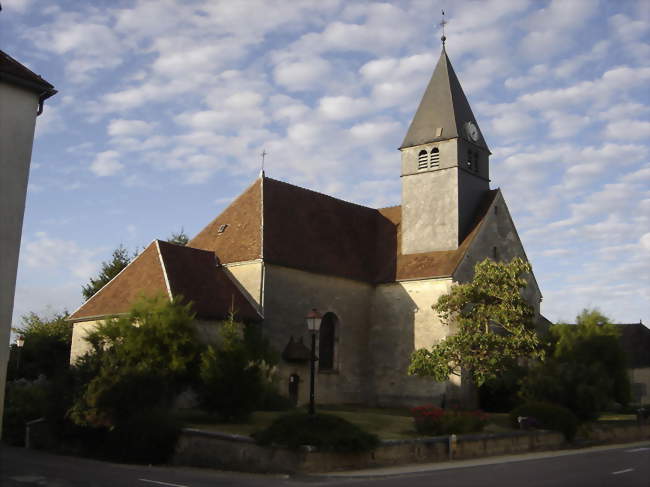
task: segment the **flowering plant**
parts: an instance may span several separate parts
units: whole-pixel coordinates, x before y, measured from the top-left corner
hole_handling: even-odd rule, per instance
[[[479,410],[473,411],[463,411],[456,409],[444,409],[434,406],[428,405],[411,408],[411,412],[414,420],[415,428],[418,433],[431,435],[460,434],[480,431],[487,422],[488,416],[483,412]]]

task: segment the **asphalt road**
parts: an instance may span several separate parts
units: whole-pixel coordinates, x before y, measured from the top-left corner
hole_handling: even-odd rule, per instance
[[[400,486],[415,487],[508,486],[605,487],[650,487],[650,441],[639,444],[574,451],[538,453],[519,456],[497,457],[473,461],[455,462],[343,473],[332,475],[289,477],[281,475],[255,475],[176,467],[153,467],[115,464],[2,446],[0,450],[0,486],[6,487],[189,487],[240,486],[244,487],[273,486],[299,487],[304,486],[396,487]]]

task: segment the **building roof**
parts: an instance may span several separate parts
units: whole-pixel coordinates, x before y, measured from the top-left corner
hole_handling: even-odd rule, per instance
[[[0,49],[0,81],[4,81],[21,86],[31,91],[33,91],[41,95],[41,101],[57,93],[54,86],[38,75],[33,72]]]
[[[407,255],[402,255],[400,247],[401,207],[397,206],[378,210],[351,203],[270,178],[261,177],[193,239],[187,245],[214,251],[223,264],[264,258],[264,262],[308,271],[373,283],[393,282],[399,280],[451,276],[474,238],[485,211],[496,195],[497,190],[487,192],[472,230],[456,250]]]
[[[641,323],[631,324],[619,324],[615,325],[618,329],[620,333],[620,342],[626,352],[628,360],[628,366],[631,368],[637,368],[650,367],[650,329]]]
[[[226,319],[232,310],[238,320],[255,321],[262,319],[255,307],[243,294],[221,266],[217,266],[217,259],[213,252],[181,246],[157,240],[151,244],[114,278],[87,301],[68,318],[72,321],[84,321],[125,314],[141,296],[172,295],[192,304],[192,308],[198,318],[207,319]]]
[[[465,123],[471,122],[478,127],[477,123],[470,106],[444,48],[435,69],[400,148],[411,147],[436,141],[460,137],[469,140],[466,134]],[[478,141],[472,143],[489,150],[481,133]]]

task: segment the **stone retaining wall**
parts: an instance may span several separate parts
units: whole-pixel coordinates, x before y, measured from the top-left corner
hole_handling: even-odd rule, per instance
[[[358,469],[385,466],[446,461],[450,459],[450,440],[449,436],[406,440],[386,440],[373,452],[353,454],[342,454],[316,451],[313,447],[306,446],[297,451],[276,447],[260,447],[249,437],[184,428],[172,463],[180,465],[252,472],[308,473]],[[456,443],[452,449],[453,459],[463,459],[557,449],[566,445],[562,433],[546,431],[522,431],[497,434],[458,435]],[[592,427],[589,443],[619,443],[650,439],[650,425],[627,424],[614,426],[606,425]]]

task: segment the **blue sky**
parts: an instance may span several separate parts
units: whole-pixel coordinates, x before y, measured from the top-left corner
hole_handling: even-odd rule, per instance
[[[447,50],[491,150],[491,185],[503,191],[544,296],[542,312],[552,320],[572,320],[583,307],[598,307],[617,322],[650,321],[650,1],[571,0],[399,1],[388,2],[321,0],[72,1],[4,0],[0,21],[1,48],[55,85],[59,91],[38,119],[17,283],[14,320],[30,310],[46,314],[81,305],[81,288],[120,243],[133,250],[182,229],[192,237],[259,175],[261,149],[267,149],[266,175],[372,207],[400,204],[400,144],[440,53],[440,9],[447,12]]]

